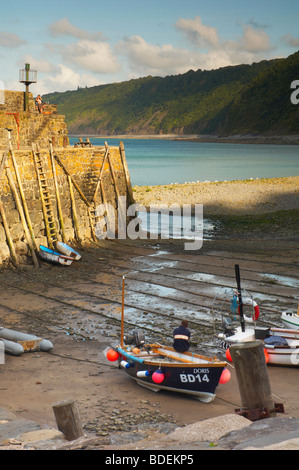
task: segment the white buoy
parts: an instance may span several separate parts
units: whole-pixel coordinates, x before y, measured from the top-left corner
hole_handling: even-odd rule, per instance
[[[130,365],[127,361],[122,360],[120,363],[121,367],[126,368],[124,369],[128,369],[130,366]]]
[[[151,374],[150,373],[149,371],[138,371],[136,375],[138,376],[136,377],[142,378],[147,377]]]

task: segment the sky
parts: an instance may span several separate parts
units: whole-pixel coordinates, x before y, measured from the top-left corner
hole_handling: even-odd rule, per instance
[[[209,70],[231,65],[248,64],[266,59],[285,57],[299,50],[299,0],[252,0],[248,1],[232,0],[80,0],[15,0],[2,2],[0,13],[0,89],[23,90],[25,86],[19,82],[19,71],[29,62],[32,70],[37,70],[37,83],[31,85],[30,90],[34,95],[67,90],[125,81],[147,76],[162,76],[182,74],[191,69]]]

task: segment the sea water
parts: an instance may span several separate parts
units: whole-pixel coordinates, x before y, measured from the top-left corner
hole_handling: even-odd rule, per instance
[[[299,175],[299,145],[246,144],[230,143],[209,143],[201,142],[158,139],[123,139],[132,185],[145,186],[202,181],[225,181],[294,176]],[[105,141],[112,146],[119,145],[120,139],[112,138],[91,138],[92,145],[104,145]],[[70,138],[71,145],[79,139]]]

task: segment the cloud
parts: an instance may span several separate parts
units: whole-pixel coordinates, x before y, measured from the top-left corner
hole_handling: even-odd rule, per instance
[[[60,55],[63,61],[70,66],[80,68],[98,74],[116,73],[120,71],[120,65],[109,43],[103,40],[103,36],[101,32],[91,33],[78,28],[70,23],[68,19],[66,18],[52,24],[49,29],[54,36],[61,36],[66,35],[77,40],[68,44],[47,44],[48,50],[55,55]]]
[[[252,19],[247,24],[241,25],[240,38],[232,40],[220,37],[217,28],[204,24],[200,16],[187,19],[179,18],[175,25],[176,30],[186,38],[192,47],[177,47],[171,44],[155,44],[148,42],[140,35],[134,35],[126,37],[114,44],[105,39],[100,31],[94,33],[81,29],[74,25],[66,18],[56,21],[49,26],[53,41],[47,44],[42,44],[43,49],[40,53],[41,61],[26,55],[26,61],[44,77],[38,82],[41,94],[51,91],[62,91],[82,87],[99,85],[99,76],[105,75],[110,82],[120,78],[121,73],[124,80],[149,75],[163,76],[184,73],[191,69],[195,70],[202,69],[209,70],[242,63],[251,63],[265,58],[266,54],[273,49],[268,35],[262,26]],[[285,41],[296,43],[297,39],[290,36],[285,36]]]
[[[223,67],[231,63],[233,59],[229,50],[224,50],[212,49],[207,53],[200,51],[192,51],[181,48],[176,48],[171,45],[164,45],[160,46],[147,43],[141,36],[132,36],[121,41],[116,49],[118,53],[126,56],[131,72],[131,76],[149,75],[147,74],[163,76],[171,74],[177,74],[184,73],[191,69],[195,70],[202,69],[210,69]]]
[[[115,50],[118,53],[123,55],[127,59],[131,72],[137,74],[156,74],[162,76],[169,74],[176,74],[183,73],[191,69],[196,70],[200,68],[209,70],[230,65],[236,65],[240,63],[251,63],[261,58],[261,54],[272,50],[270,39],[266,32],[260,28],[249,25],[243,25],[243,33],[238,41],[228,40],[220,40],[217,29],[203,24],[201,19],[198,15],[195,19],[179,19],[175,25],[177,30],[186,36],[193,46],[192,50],[183,48],[178,48],[171,45],[155,45],[148,43],[140,36],[134,36],[128,37],[119,42]]]
[[[16,48],[21,46],[28,43],[24,40],[20,38],[17,34],[4,32],[0,32],[0,46],[2,46],[6,48]]]
[[[249,25],[243,26],[243,34],[239,41],[225,40],[221,41],[217,29],[213,27],[204,25],[199,15],[194,19],[184,19],[180,18],[175,25],[176,29],[186,36],[189,41],[198,48],[207,48],[210,50],[216,49],[225,53],[229,50],[238,52],[240,51],[254,53],[258,53],[272,50],[269,36],[257,23],[251,20]]]
[[[282,37],[282,39],[284,42],[292,47],[297,48],[299,47],[299,37],[295,37],[288,33]]]
[[[217,29],[213,27],[203,25],[202,21],[199,15],[194,18],[196,19],[184,19],[180,18],[175,25],[176,29],[183,33],[189,40],[192,43],[200,47],[210,46],[215,48],[219,46],[219,39]]]
[[[45,77],[38,81],[37,87],[40,94],[43,94],[56,91],[59,92],[76,89],[79,87],[90,87],[94,86],[99,85],[99,80],[92,75],[88,74],[80,74],[62,64],[57,65],[53,74],[51,75],[46,75]]]
[[[193,19],[184,19],[180,18],[175,25],[176,29],[184,35],[198,52],[202,52],[201,60],[202,66],[200,67],[208,69],[231,65],[236,65],[240,63],[251,63],[265,57],[265,53],[269,52],[274,49],[271,44],[270,38],[263,28],[268,28],[267,24],[263,26],[252,20],[246,25],[242,25],[242,34],[238,40],[224,39],[220,38],[217,29],[213,27],[204,25],[200,17],[198,16]]]
[[[136,73],[165,75],[171,73],[182,73],[192,67],[198,68],[197,59],[197,54],[191,53],[184,49],[175,48],[171,45],[164,45],[160,46],[147,43],[141,36],[132,36],[124,39],[117,44],[116,51],[120,54],[125,56],[132,71]]]
[[[261,29],[265,29],[269,28],[269,25],[267,24],[262,24],[257,21],[252,17],[248,22],[248,25],[250,25],[256,28]]]
[[[99,40],[103,40],[103,36],[101,32],[90,33],[75,26],[69,22],[68,17],[63,19],[55,22],[50,25],[50,31],[53,36],[70,36],[78,39]]]
[[[268,34],[260,28],[254,28],[250,25],[244,27],[243,35],[240,42],[239,49],[243,50],[247,52],[257,53],[270,51],[272,48]]]
[[[48,45],[49,49],[52,53],[60,55],[65,63],[71,66],[75,66],[94,73],[100,74],[115,73],[120,70],[120,65],[109,44],[104,42],[100,42],[88,40],[80,40],[78,42],[66,45],[62,44],[58,46]]]

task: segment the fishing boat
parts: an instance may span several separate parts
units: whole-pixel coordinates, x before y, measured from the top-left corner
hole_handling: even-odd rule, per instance
[[[189,352],[179,353],[171,347],[165,346],[158,343],[146,345],[142,331],[133,331],[133,336],[125,337],[123,333],[123,308],[122,310],[121,344],[108,350],[106,355],[109,361],[118,361],[119,367],[123,369],[126,373],[140,385],[155,392],[162,390],[172,391],[194,396],[200,401],[207,403],[211,402],[216,396],[216,389],[219,383],[226,383],[230,378],[230,372],[226,367],[228,362],[219,360],[216,356],[212,358]]]
[[[59,264],[64,266],[68,266],[71,265],[74,260],[74,258],[63,255],[49,248],[42,245],[40,245],[39,250],[39,254],[40,258],[46,261]]]
[[[299,330],[272,327],[270,328],[252,327],[248,328],[243,332],[239,326],[234,331],[234,333],[227,336],[223,334],[218,335],[217,345],[226,351],[226,358],[230,360],[229,348],[234,344],[241,342],[258,340],[263,342],[265,354],[266,362],[273,365],[290,366],[299,367]]]
[[[81,255],[75,250],[71,247],[66,244],[67,243],[60,242],[56,242],[55,246],[57,251],[62,254],[68,257],[70,257],[77,261],[81,259]]]
[[[226,358],[230,359],[229,347],[234,344],[242,342],[259,340],[263,342],[265,354],[266,362],[273,365],[292,366],[299,367],[299,330],[273,327],[259,327],[255,325],[256,317],[254,312],[252,317],[247,317],[243,315],[243,303],[240,279],[239,267],[237,264],[235,268],[238,287],[237,293],[238,297],[238,312],[240,316],[240,321],[241,325],[235,328],[230,318],[223,319],[223,326],[224,332],[218,335],[216,341],[217,346],[226,351]]]

